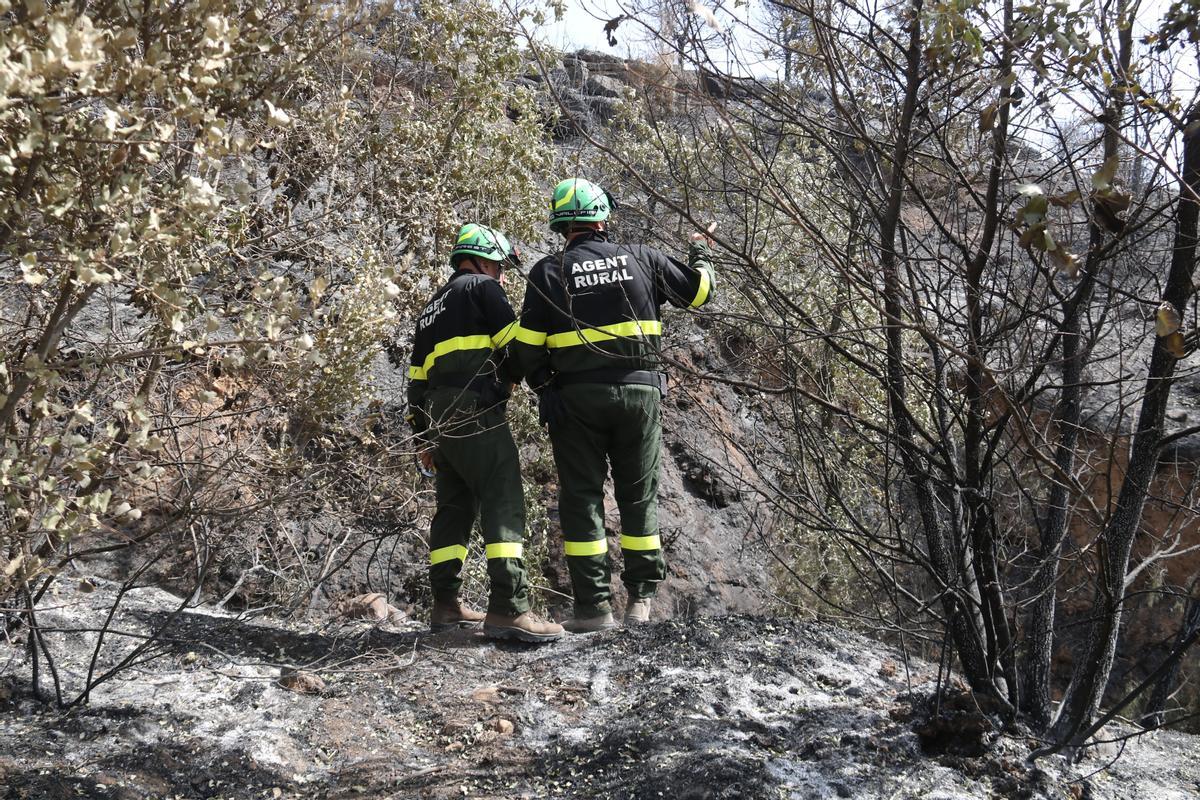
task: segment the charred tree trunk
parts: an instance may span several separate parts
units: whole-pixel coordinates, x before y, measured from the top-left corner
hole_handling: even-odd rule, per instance
[[[972,623],[972,609],[964,588],[961,560],[957,558],[944,521],[940,518],[928,459],[915,440],[915,424],[909,413],[903,330],[902,284],[900,280],[896,246],[904,189],[904,173],[908,162],[913,124],[921,87],[922,41],[922,0],[914,0],[910,8],[908,43],[905,52],[905,80],[904,99],[892,158],[886,205],[880,224],[880,264],[883,277],[883,311],[886,342],[886,369],[884,384],[893,428],[905,478],[912,491],[929,554],[951,638],[968,682],[975,690],[991,692],[995,691],[989,679],[981,632]]]
[[[1094,217],[1089,228],[1089,246],[1080,282],[1064,311],[1059,331],[1062,348],[1062,389],[1051,420],[1052,434],[1058,436],[1054,459],[1060,478],[1051,485],[1041,523],[1036,569],[1032,582],[1033,609],[1029,618],[1028,650],[1025,654],[1023,708],[1039,725],[1048,726],[1052,717],[1051,666],[1054,643],[1054,621],[1057,603],[1057,575],[1062,546],[1068,527],[1071,488],[1062,477],[1073,474],[1080,429],[1083,373],[1086,357],[1082,342],[1081,321],[1093,296],[1102,259],[1099,252],[1105,237],[1105,228]],[[1103,156],[1106,162],[1119,154],[1120,126],[1128,96],[1121,81],[1114,81],[1106,115],[1108,122],[1103,137]],[[1128,70],[1132,51],[1132,28],[1126,25],[1119,33],[1119,66],[1122,75]]]
[[[1114,511],[1099,541],[1100,564],[1094,607],[1095,622],[1091,625],[1083,657],[1079,659],[1052,734],[1060,744],[1081,745],[1080,734],[1096,716],[1108,683],[1118,641],[1125,597],[1125,580],[1133,541],[1139,529],[1146,497],[1157,468],[1163,433],[1163,422],[1172,387],[1177,361],[1163,338],[1156,339],[1151,357],[1145,389],[1127,468]],[[1183,130],[1184,152],[1172,256],[1163,298],[1183,317],[1193,292],[1200,196],[1200,105],[1190,110]]]
[[[1014,706],[1019,702],[1011,633],[997,559],[996,527],[988,487],[992,449],[987,446],[988,389],[985,383],[986,346],[981,308],[984,274],[1000,223],[999,195],[1008,139],[1011,83],[1004,80],[1012,71],[1013,51],[1011,40],[1013,13],[1011,0],[1004,0],[1004,19],[1005,43],[999,66],[1001,87],[996,124],[992,131],[992,146],[984,206],[985,215],[979,245],[966,269],[967,323],[968,327],[966,376],[967,414],[964,435],[966,538],[972,550],[971,564],[979,589],[987,647],[987,672],[992,685],[998,689],[1004,684],[1003,692]]]
[[[1156,728],[1164,724],[1166,705],[1176,685],[1181,667],[1181,657],[1173,660],[1162,675],[1156,681],[1150,697],[1143,711],[1140,723],[1145,728]],[[1172,652],[1181,653],[1194,641],[1200,628],[1200,579],[1193,583],[1193,590]]]

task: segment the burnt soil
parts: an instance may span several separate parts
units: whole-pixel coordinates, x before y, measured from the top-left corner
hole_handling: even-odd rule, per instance
[[[332,619],[293,623],[188,609],[175,620],[154,659],[95,689],[90,703],[65,713],[33,699],[21,642],[0,645],[0,797],[9,798],[914,798],[1036,797],[1181,798],[1200,796],[1197,739],[1165,732],[1089,751],[1078,764],[1057,756],[1031,764],[1025,758],[1036,742],[1003,726],[962,694],[932,701],[936,669],[858,635],[826,625],[741,616],[698,617],[567,639],[545,646],[490,642],[471,630],[431,636],[417,620],[382,626]],[[101,660],[111,664],[144,634],[160,626],[180,601],[159,590],[143,589],[128,594]],[[103,586],[93,593],[60,595],[44,605],[43,624],[63,629],[95,627],[113,598]],[[77,631],[50,634],[64,691],[79,690],[96,637]],[[277,682],[283,667],[303,668],[322,678],[324,686],[312,695],[288,691]]]

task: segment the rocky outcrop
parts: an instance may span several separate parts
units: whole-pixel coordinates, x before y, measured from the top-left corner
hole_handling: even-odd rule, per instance
[[[700,329],[683,319],[674,319],[669,337],[676,366],[670,373],[670,385],[663,405],[664,443],[659,496],[659,521],[668,574],[655,599],[653,620],[700,614],[757,613],[769,605],[772,597],[765,538],[770,529],[768,508],[758,490],[768,480],[742,452],[760,431],[762,425],[743,398],[720,382],[695,380],[693,373],[720,371],[722,363]],[[560,541],[562,530],[554,530],[549,548],[546,574],[552,590],[548,601],[568,614],[571,587]],[[619,547],[619,513],[610,481],[606,486],[604,511],[609,541],[609,558],[614,567],[614,603],[619,614],[624,609],[625,597],[619,578],[623,555]],[[552,476],[541,492],[557,527],[557,485]]]
[[[611,123],[617,118],[621,102],[630,101],[648,104],[659,115],[684,110],[703,98],[726,98],[734,91],[728,84],[693,70],[683,70],[674,65],[622,58],[593,50],[580,50],[548,63],[533,63],[519,81],[536,92],[548,130],[558,142],[573,139],[582,131]]]

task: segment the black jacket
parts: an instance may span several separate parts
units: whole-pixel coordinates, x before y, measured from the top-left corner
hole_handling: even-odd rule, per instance
[[[553,374],[622,370],[659,370],[659,342],[662,331],[660,308],[665,302],[681,307],[700,307],[713,298],[714,273],[707,246],[693,245],[686,265],[648,246],[610,243],[604,233],[598,232],[571,239],[564,250],[540,260],[530,271],[513,353],[535,389]]]
[[[417,321],[410,361],[408,390],[409,420],[418,435],[424,435],[429,423],[425,405],[426,395],[429,390],[443,386],[471,389],[486,397],[503,398],[505,384],[521,379],[521,374],[512,372],[516,363],[506,363],[503,349],[517,334],[518,327],[513,310],[500,284],[491,277],[458,270],[424,307]]]

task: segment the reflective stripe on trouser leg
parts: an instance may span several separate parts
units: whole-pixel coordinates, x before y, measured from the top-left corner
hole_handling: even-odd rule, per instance
[[[611,569],[607,538],[587,540],[564,539],[564,550],[574,593],[576,615],[584,618],[598,616],[611,610],[611,598],[610,579]]]
[[[489,599],[488,610],[507,615],[516,616],[529,610],[528,585],[527,575],[523,559],[523,545],[519,542],[502,541],[488,543],[485,548],[490,584],[492,588]],[[499,587],[509,587],[504,591],[499,591]]]
[[[624,563],[622,578],[630,597],[635,599],[652,597],[666,574],[657,518],[657,494],[661,457],[660,394],[654,386],[624,385],[617,388],[618,397],[617,408],[612,411],[613,428],[610,449],[615,495],[620,514],[623,533],[621,540]]]
[[[466,482],[444,458],[440,452],[435,452],[437,506],[429,532],[430,556],[429,579],[434,600],[448,603],[457,600],[461,586],[461,569],[467,554],[467,542],[477,514],[478,503]]]
[[[568,412],[567,419],[551,426],[550,435],[560,483],[559,514],[565,541],[564,547],[575,600],[575,613],[582,617],[596,616],[611,611],[610,567],[603,523],[603,487],[607,470],[606,435],[602,428],[602,415],[594,414],[588,404],[602,400],[608,387],[578,385],[565,387],[561,395]],[[590,389],[594,396],[585,400],[576,389]]]
[[[523,557],[523,541],[525,529],[525,512],[518,452],[505,419],[503,408],[496,408],[476,415],[471,425],[458,427],[454,436],[444,436],[439,441],[439,457],[468,489],[476,500],[485,548],[490,587],[488,610],[507,615],[517,615],[529,610],[528,584]],[[441,401],[454,402],[466,394],[457,388],[434,395],[434,409]]]
[[[523,558],[523,542],[526,521],[518,452],[502,411],[496,411],[495,427],[464,443],[462,456],[477,466],[481,497],[489,498],[481,506],[481,529],[486,548],[490,589],[488,611],[516,616],[530,609],[528,581]]]

